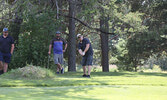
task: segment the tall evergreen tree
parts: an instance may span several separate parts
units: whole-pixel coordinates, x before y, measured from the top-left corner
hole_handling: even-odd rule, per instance
[[[76,0],[69,0],[69,18],[70,16],[69,21],[69,35],[68,39],[69,37],[68,42],[68,51],[69,49],[68,56],[68,71],[76,71],[76,62],[75,64],[76,60],[76,42],[75,27],[75,20],[73,18],[75,17],[76,13],[75,9],[76,11]]]

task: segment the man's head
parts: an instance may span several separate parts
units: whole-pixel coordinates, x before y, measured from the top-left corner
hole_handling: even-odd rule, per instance
[[[3,34],[4,36],[8,36],[8,28],[4,28],[3,30]]]
[[[79,34],[77,34],[77,38],[81,41],[83,40],[83,35]]]
[[[59,31],[56,32],[56,37],[58,37],[59,39],[61,32]]]

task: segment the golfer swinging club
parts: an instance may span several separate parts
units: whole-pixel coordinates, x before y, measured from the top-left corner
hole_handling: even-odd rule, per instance
[[[84,71],[83,77],[87,77],[90,78],[91,68],[93,60],[93,50],[90,42],[89,39],[88,39],[84,37],[82,36],[84,35],[78,34],[77,37],[79,39],[78,50],[80,55],[82,55],[82,59],[83,73]],[[88,66],[88,74],[86,74],[86,66]]]
[[[64,68],[60,65],[63,64],[63,53],[66,51],[67,45],[66,41],[62,38],[60,36],[61,32],[59,31],[57,31],[56,34],[56,38],[55,38],[51,41],[49,47],[49,52],[48,53],[50,56],[51,52],[51,48],[53,47],[54,61],[54,62],[57,66],[57,72],[56,72],[58,75],[60,70],[62,75],[64,72]],[[63,45],[65,45],[64,47],[64,51],[63,49]]]

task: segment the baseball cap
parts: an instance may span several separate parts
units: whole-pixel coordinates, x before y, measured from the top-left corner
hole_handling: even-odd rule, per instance
[[[56,31],[56,34],[61,34],[61,32],[60,31]]]
[[[79,38],[81,35],[82,34],[77,34],[77,38]]]
[[[8,31],[8,28],[3,28],[3,31]]]

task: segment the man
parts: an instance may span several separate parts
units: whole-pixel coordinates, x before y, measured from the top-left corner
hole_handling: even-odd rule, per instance
[[[93,50],[90,42],[89,39],[83,37],[83,35],[79,34],[78,33],[77,37],[79,40],[78,48],[79,54],[83,56],[82,59],[83,73],[84,71],[83,77],[87,77],[90,78],[91,68],[93,60]],[[86,66],[88,66],[88,74],[86,74]]]
[[[12,53],[13,55],[14,45],[14,41],[12,37],[8,34],[8,28],[4,28],[3,30],[3,34],[4,35],[0,36],[0,75],[6,72],[7,72],[8,66],[9,62],[10,64],[11,58]]]
[[[56,72],[58,75],[60,70],[62,75],[64,72],[64,68],[60,65],[63,64],[63,54],[66,50],[67,49],[67,45],[66,41],[62,38],[60,36],[61,32],[59,31],[57,31],[56,34],[56,38],[54,38],[51,42],[49,46],[49,50],[48,54],[50,55],[51,54],[51,50],[53,46],[54,61],[57,66],[57,72]],[[64,51],[63,49],[63,45],[65,45],[64,47]]]

